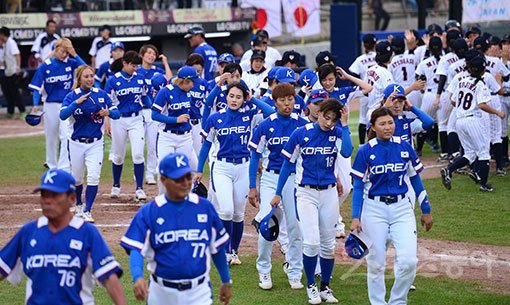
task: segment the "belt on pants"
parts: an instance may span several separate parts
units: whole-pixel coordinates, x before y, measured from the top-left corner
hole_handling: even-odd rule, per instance
[[[299,187],[307,188],[308,189],[321,190],[325,190],[336,186],[336,183],[331,183],[333,184],[323,185],[314,185],[302,184],[298,184]]]
[[[242,164],[249,161],[249,158],[220,158],[217,160],[224,162],[226,162],[236,164]]]
[[[133,112],[129,112],[121,113],[121,117],[135,117],[139,115],[139,111],[135,111]]]
[[[101,139],[102,138],[76,138],[71,140],[74,140],[72,141],[83,143],[90,144],[95,142]]]
[[[173,134],[182,135],[186,134],[190,132],[189,130],[187,131],[183,131],[169,130],[165,130],[164,128],[163,132],[171,133]]]
[[[200,124],[201,120],[202,119],[191,119],[190,122],[193,126],[194,125]]]
[[[382,202],[388,205],[396,203],[400,201],[404,198],[405,198],[405,194],[398,194],[396,195],[386,195],[376,196],[368,195],[368,198],[374,200]]]
[[[469,115],[465,115],[458,118],[467,118],[472,117],[475,115],[473,114],[467,114]]]
[[[265,171],[270,173],[279,175],[280,174],[280,170],[277,170],[265,169]],[[295,174],[295,172],[291,172],[290,174]]]
[[[161,284],[166,287],[176,289],[180,291],[188,290],[197,286],[201,284],[205,281],[206,276],[203,276],[196,281],[197,285],[193,285],[193,281],[171,281],[160,278],[159,279],[156,275],[152,274],[152,277],[154,281]]]
[[[502,96],[505,97],[509,97],[510,96],[510,92],[508,93],[503,93]]]

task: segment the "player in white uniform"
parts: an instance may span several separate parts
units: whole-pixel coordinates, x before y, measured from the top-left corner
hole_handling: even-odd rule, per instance
[[[502,138],[504,154],[504,163],[507,168],[510,163],[508,152],[509,148],[508,125],[508,116],[510,113],[510,80],[508,80],[503,82],[502,86],[503,88],[503,93],[500,99],[502,105],[502,109],[505,114],[505,118],[502,123]],[[510,70],[510,34],[506,34],[502,40],[502,47],[501,54],[502,60],[506,67]]]
[[[340,149],[343,158],[348,158],[352,152],[353,148],[350,138],[350,133],[348,125],[348,110],[335,99],[330,98],[324,101],[320,107],[317,123],[309,123],[295,130],[281,152],[286,159],[281,168],[275,195],[270,204],[274,206],[280,203],[283,189],[295,163],[296,169],[295,181],[296,187],[296,195],[297,215],[303,238],[303,265],[306,276],[308,301],[311,304],[319,304],[323,301],[336,304],[339,300],[334,297],[329,285],[334,266],[335,234],[335,225],[339,216],[339,211],[337,201],[338,193],[335,162]],[[320,293],[317,288],[315,273],[319,255],[321,268],[321,282]],[[340,119],[342,128],[337,125]]]
[[[295,90],[293,86],[287,83],[280,83],[271,92],[277,108],[277,113],[273,113],[256,127],[249,143],[251,153],[249,173],[250,181],[249,202],[255,207],[261,207],[255,219],[259,222],[271,211],[270,201],[274,195],[283,159],[281,155],[281,150],[295,129],[306,124],[306,120],[293,113]],[[288,262],[287,273],[290,286],[293,290],[303,288],[301,283],[302,267],[302,241],[301,234],[296,216],[296,208],[294,194],[295,190],[293,181],[289,178],[283,190],[282,204],[277,207],[275,214],[279,221],[285,217],[288,236],[288,245],[286,253],[286,262]],[[272,289],[271,268],[271,256],[273,242],[269,242],[259,235],[258,240],[258,248],[257,269],[259,273],[259,287],[263,289]],[[262,157],[262,174],[260,180],[260,198],[256,186],[256,181],[259,162]],[[290,176],[293,180],[294,173]]]
[[[31,51],[34,55],[35,59],[37,60],[39,65],[40,65],[47,59],[51,57],[51,53],[55,48],[56,41],[61,38],[56,32],[57,28],[57,24],[55,20],[49,19],[46,24],[45,32],[43,32],[37,36],[31,49]]]
[[[394,81],[405,88],[411,87],[415,80],[414,74],[418,64],[415,55],[406,50],[405,38],[398,36],[392,38],[391,44],[395,54],[387,68],[392,74]],[[416,90],[411,92],[407,95],[407,99],[415,106],[419,108],[421,107],[422,99],[421,91]]]
[[[256,50],[252,52],[250,60],[250,70],[244,72],[241,79],[245,82],[252,93],[256,98],[260,98],[261,94],[260,90],[260,86],[267,75],[268,71],[264,66],[266,54],[263,50]]]
[[[484,115],[482,111],[490,114],[494,114],[502,119],[506,114],[493,108],[488,105],[491,100],[489,89],[484,83],[482,77],[485,71],[485,59],[481,56],[476,56],[468,62],[468,70],[471,76],[459,79],[458,85],[452,85],[453,90],[452,99],[455,102],[457,110],[457,119],[456,128],[461,142],[464,149],[464,155],[458,158],[446,168],[441,169],[441,172],[443,184],[448,190],[451,189],[452,173],[456,170],[474,162],[478,157],[477,166],[477,171],[480,178],[480,191],[492,192],[495,189],[487,183],[489,173],[490,147],[490,139],[487,135],[487,130],[484,126]]]
[[[134,172],[136,183],[135,198],[140,201],[145,201],[147,197],[143,189],[144,167],[144,145],[145,141],[144,137],[145,131],[143,123],[142,111],[143,105],[150,106],[151,102],[147,95],[145,79],[135,73],[141,63],[141,59],[137,52],[133,51],[129,51],[124,54],[122,61],[123,65],[122,71],[118,72],[108,80],[105,86],[105,90],[110,96],[113,102],[118,108],[121,114],[121,118],[111,122],[112,144],[111,156],[113,177],[113,186],[110,194],[111,198],[120,198],[120,182],[126,151],[126,143],[128,136],[131,144],[131,151],[134,168]]]
[[[108,61],[110,58],[112,40],[111,39],[111,29],[108,25],[104,25],[99,29],[100,33],[100,36],[95,38],[92,43],[91,47],[89,51],[89,54],[91,58],[91,66],[98,70],[103,63]]]
[[[365,53],[356,58],[349,68],[349,71],[353,73],[354,76],[360,79],[368,82],[367,76],[367,72],[370,67],[376,64],[375,59],[375,48],[377,40],[374,34],[366,34],[363,38],[363,44]],[[365,143],[366,129],[368,122],[367,116],[368,106],[368,97],[364,95],[360,97],[360,105],[359,118],[358,133],[359,141],[360,145]]]
[[[82,217],[86,222],[94,222],[91,212],[92,206],[97,194],[104,153],[104,129],[103,127],[104,117],[109,117],[113,119],[118,119],[120,114],[116,106],[113,106],[110,98],[106,92],[98,88],[93,87],[94,83],[94,71],[92,67],[86,66],[80,66],[76,71],[76,81],[72,91],[65,96],[60,112],[60,118],[63,120],[69,119],[71,133],[69,139],[69,157],[71,164],[71,172],[77,181],[76,192],[77,199],[75,212],[78,217]],[[87,169],[87,186],[85,194],[85,209],[83,206],[82,197],[85,168]]]
[[[419,63],[415,72],[417,77],[415,78],[426,81],[425,90],[422,100],[422,103],[420,109],[437,121],[437,111],[434,107],[434,103],[436,95],[438,83],[439,81],[436,75],[436,69],[442,53],[442,43],[440,37],[432,37],[429,42],[428,49],[432,55]],[[436,122],[430,131],[424,134],[418,134],[417,139],[417,146],[416,150],[420,157],[426,138],[430,140],[433,149],[437,148],[438,134],[438,126]]]

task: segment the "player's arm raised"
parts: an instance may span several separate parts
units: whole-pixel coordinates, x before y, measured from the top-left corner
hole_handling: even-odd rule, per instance
[[[339,79],[342,79],[347,80],[355,84],[361,88],[362,89],[362,93],[366,95],[367,94],[372,91],[373,87],[367,82],[357,77],[351,75],[344,70],[340,67],[336,67],[337,75]]]

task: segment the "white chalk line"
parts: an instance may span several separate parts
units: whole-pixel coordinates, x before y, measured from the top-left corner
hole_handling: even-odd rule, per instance
[[[38,131],[34,132],[28,132],[22,133],[8,134],[0,135],[0,139],[18,138],[21,137],[29,137],[33,136],[44,135],[44,131]]]
[[[493,264],[502,265],[508,267],[510,267],[510,262],[509,260],[501,259],[496,259],[482,258],[476,257],[462,256],[443,254],[432,254],[432,256],[440,258],[444,260],[449,260],[453,261],[466,262],[472,263],[474,262],[480,264],[487,264],[485,265]]]

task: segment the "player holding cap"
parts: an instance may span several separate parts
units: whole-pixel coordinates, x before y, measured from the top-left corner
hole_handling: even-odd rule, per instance
[[[24,225],[0,252],[0,281],[6,278],[15,285],[22,280],[23,273],[27,276],[26,287],[26,304],[31,305],[39,304],[44,305],[65,305],[94,304],[93,289],[96,281],[100,282],[107,290],[114,304],[119,305],[127,305],[119,279],[123,272],[96,227],[73,215],[70,209],[76,199],[75,188],[75,179],[68,173],[62,170],[49,170],[43,174],[40,186],[35,190],[40,192],[40,202],[43,216]]]
[[[94,222],[91,212],[92,206],[97,194],[104,153],[104,130],[103,125],[105,117],[109,117],[115,120],[119,118],[120,114],[116,106],[113,106],[110,98],[106,92],[98,88],[93,87],[94,81],[94,72],[91,66],[80,66],[76,72],[76,81],[73,87],[74,90],[67,94],[63,101],[59,116],[63,120],[70,118],[70,126],[71,134],[69,140],[69,157],[71,164],[71,171],[73,175],[77,179],[76,194],[76,208],[75,212],[78,217],[82,217],[86,222]],[[87,171],[87,186],[85,196],[85,209],[82,204],[83,178],[86,167]]]
[[[404,177],[409,175],[408,171],[411,166],[418,173],[423,170],[423,166],[410,144],[399,137],[394,137],[395,123],[391,112],[385,108],[379,108],[372,113],[370,124],[369,140],[366,145],[361,146],[355,158],[351,173],[354,183],[351,230],[359,232],[363,230],[372,242],[367,259],[368,292],[370,303],[375,305],[384,304],[407,304],[407,295],[415,277],[417,260],[417,242],[415,217],[410,200],[406,195],[408,187]],[[428,232],[433,224],[428,198],[418,174],[409,177],[414,190],[418,196],[422,212],[421,222]],[[389,301],[385,302],[386,288],[384,276],[386,260],[387,240],[393,241],[396,250],[395,271],[395,279]],[[364,190],[369,192],[364,195]]]
[[[71,89],[73,84],[74,70],[85,63],[76,52],[71,42],[68,38],[61,38],[55,44],[55,48],[52,54],[51,58],[46,59],[39,67],[36,72],[28,87],[33,91],[33,107],[32,112],[37,112],[40,100],[44,101],[44,122],[46,153],[46,157],[45,166],[51,169],[57,168],[70,171],[70,167],[67,150],[68,132],[68,121],[62,121],[59,117],[59,113],[62,101],[66,95]],[[60,141],[60,151],[57,158],[57,149]]]
[[[131,151],[134,167],[134,172],[136,183],[135,199],[141,201],[146,200],[147,197],[143,189],[144,167],[144,136],[145,132],[141,110],[142,110],[144,103],[147,107],[151,105],[151,101],[147,94],[145,82],[144,78],[135,73],[141,62],[140,56],[134,51],[127,51],[122,60],[123,66],[122,71],[118,72],[106,82],[105,90],[110,96],[112,100],[117,106],[121,115],[120,119],[111,122],[112,144],[111,156],[113,177],[113,186],[110,194],[111,198],[116,198],[120,197],[120,182],[126,150],[126,141],[128,136],[131,144]]]
[[[205,79],[208,81],[214,79],[217,68],[217,64],[218,58],[216,50],[210,45],[205,41],[205,33],[204,29],[200,26],[195,26],[190,28],[184,38],[187,39],[191,47],[194,48],[193,53],[198,53],[204,58],[205,62],[203,77]]]
[[[208,200],[190,192],[192,187],[193,171],[186,156],[179,153],[171,153],[161,160],[159,164],[160,181],[165,187],[165,193],[158,196],[148,204],[144,205],[136,214],[121,242],[121,246],[127,251],[130,257],[130,269],[134,284],[134,293],[137,300],[146,301],[148,305],[178,304],[196,305],[211,304],[213,300],[209,277],[210,261],[212,259],[220,275],[221,281],[219,301],[227,305],[232,294],[231,282],[225,254],[225,247],[229,237],[213,206]],[[143,275],[144,256],[148,261],[147,268],[150,274],[149,285]]]
[[[353,151],[348,124],[348,109],[334,99],[327,99],[321,104],[316,123],[309,123],[295,130],[281,152],[286,159],[281,168],[275,195],[271,201],[271,206],[276,206],[282,199],[283,189],[292,170],[292,163],[296,163],[296,172],[295,176],[297,215],[303,238],[303,265],[307,280],[307,291],[309,304],[319,304],[323,301],[330,303],[337,303],[338,301],[333,295],[329,285],[334,266],[335,234],[335,225],[339,217],[337,183],[335,163],[340,149],[343,158],[348,158]],[[320,294],[315,281],[315,271],[319,254],[321,269],[321,280]],[[336,125],[340,119],[342,128]]]
[[[262,158],[262,174],[260,180],[260,209],[254,220],[260,222],[263,217],[267,215],[272,208],[270,202],[275,193],[281,167],[284,161],[281,151],[293,131],[299,127],[304,125],[308,122],[293,112],[295,91],[292,85],[287,83],[277,84],[272,93],[277,110],[255,128],[252,138],[249,143],[251,154],[249,172],[250,182],[249,201],[252,206],[259,207],[259,196],[256,186],[256,181],[260,158]],[[286,253],[286,260],[289,264],[287,270],[289,283],[292,289],[299,289],[304,287],[301,283],[302,267],[302,241],[301,234],[296,216],[296,211],[294,195],[294,181],[295,169],[291,169],[291,177],[283,188],[282,204],[276,208],[275,215],[280,222],[285,217],[287,227],[288,245]],[[266,290],[272,288],[271,269],[271,256],[273,243],[266,240],[260,234],[258,240],[258,248],[257,269],[259,273],[259,287]]]

